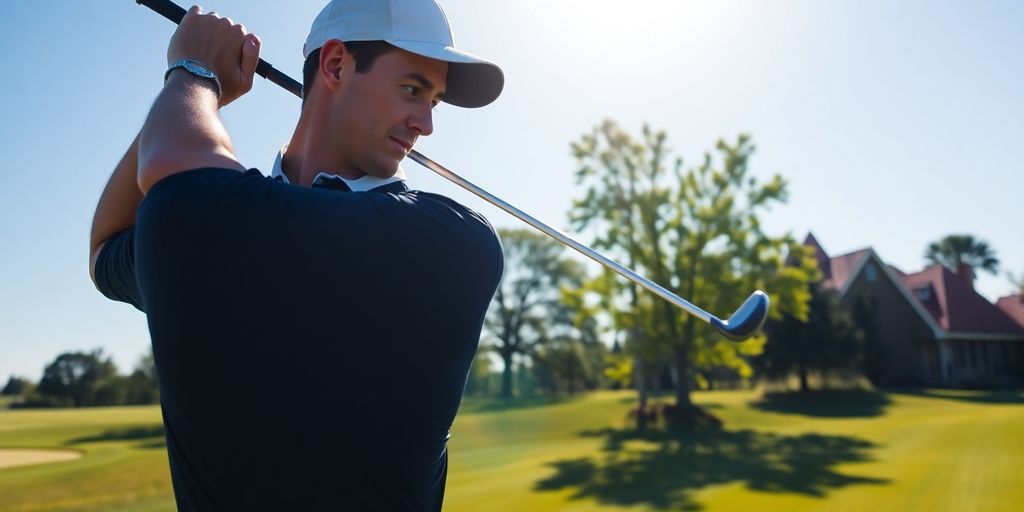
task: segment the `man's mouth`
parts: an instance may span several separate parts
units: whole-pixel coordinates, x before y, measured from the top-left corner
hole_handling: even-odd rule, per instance
[[[413,144],[410,142],[403,139],[398,138],[394,137],[390,137],[390,139],[403,149],[405,153],[407,153],[412,150]]]

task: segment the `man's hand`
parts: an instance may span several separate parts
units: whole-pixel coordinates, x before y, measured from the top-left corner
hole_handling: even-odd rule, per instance
[[[186,58],[198,61],[217,74],[221,85],[221,98],[216,98],[212,89],[204,86],[206,79],[198,78],[183,70],[173,70],[153,105],[140,133],[137,181],[142,194],[147,194],[153,185],[171,175],[196,168],[211,167],[246,170],[237,160],[228,134],[217,111],[250,90],[259,54],[259,39],[231,21],[214,13],[204,14],[199,6],[193,6],[186,14],[171,39],[167,56],[170,64]]]
[[[243,25],[233,23],[231,19],[222,17],[215,12],[204,14],[201,7],[193,5],[187,12],[170,40],[167,53],[168,66],[184,59],[193,59],[203,64],[217,74],[222,88],[219,106],[223,107],[249,91],[252,87],[254,74],[259,58],[260,39],[254,34],[248,33]]]

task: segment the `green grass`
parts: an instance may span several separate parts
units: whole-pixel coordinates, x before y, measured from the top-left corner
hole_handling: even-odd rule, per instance
[[[723,429],[633,431],[624,419],[634,396],[626,392],[599,393],[563,402],[529,401],[507,405],[485,400],[467,401],[452,430],[446,511],[641,510],[819,510],[924,511],[1015,510],[1024,498],[1024,396],[1020,392],[910,391],[882,394],[849,392],[817,395],[798,400],[783,395],[761,403],[749,391],[698,393],[695,399],[724,421]],[[82,450],[83,458],[73,461],[0,470],[0,511],[146,511],[173,510],[158,408],[152,407],[48,411],[0,410],[0,447],[47,447]]]

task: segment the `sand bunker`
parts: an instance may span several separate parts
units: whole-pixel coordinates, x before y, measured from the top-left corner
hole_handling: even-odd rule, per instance
[[[0,449],[0,469],[19,466],[58,462],[66,461],[81,458],[82,453],[75,451],[32,449]]]

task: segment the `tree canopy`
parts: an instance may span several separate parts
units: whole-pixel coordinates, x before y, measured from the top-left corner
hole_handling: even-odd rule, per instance
[[[484,345],[498,353],[503,362],[501,397],[512,397],[513,359],[518,355],[527,356],[544,344],[552,341],[558,321],[566,319],[565,305],[562,301],[562,286],[575,287],[582,284],[586,273],[578,262],[564,258],[564,247],[545,235],[523,229],[499,230],[505,255],[505,270],[484,323],[485,332]]]
[[[786,183],[778,173],[763,180],[749,171],[749,158],[755,150],[748,135],[741,135],[733,142],[719,140],[697,165],[684,170],[682,158],[671,158],[666,133],[644,127],[639,141],[612,121],[606,121],[571,144],[578,165],[577,184],[585,189],[582,197],[574,201],[570,216],[576,230],[597,233],[591,243],[664,287],[711,312],[728,316],[754,289],[766,289],[772,300],[771,317],[778,318],[784,311],[804,320],[808,313],[808,282],[817,274],[809,251],[787,235],[773,236],[763,231],[760,216],[774,205],[785,202],[787,195]],[[617,297],[605,303],[618,327],[626,333],[626,349],[636,356],[636,362],[667,359],[675,367],[677,407],[691,407],[690,392],[703,368],[727,367],[746,377],[752,373],[748,358],[762,351],[764,335],[737,344],[723,339],[716,331],[659,298],[636,290],[635,286],[617,279],[608,291]],[[788,257],[795,265],[783,265]]]
[[[795,372],[800,378],[800,391],[808,391],[808,373],[814,371],[824,373],[829,371],[846,369],[853,370],[859,369],[863,352],[863,336],[848,312],[841,307],[835,294],[823,289],[820,283],[812,283],[809,318],[806,323],[789,314],[784,314],[782,318],[769,320],[764,327],[768,337],[764,353],[756,359],[758,368],[769,378],[784,378]]]
[[[986,242],[968,234],[952,234],[929,244],[925,252],[925,257],[929,262],[940,264],[954,272],[958,272],[961,265],[968,265],[975,273],[980,270],[994,274],[998,272],[999,262],[993,249]]]

